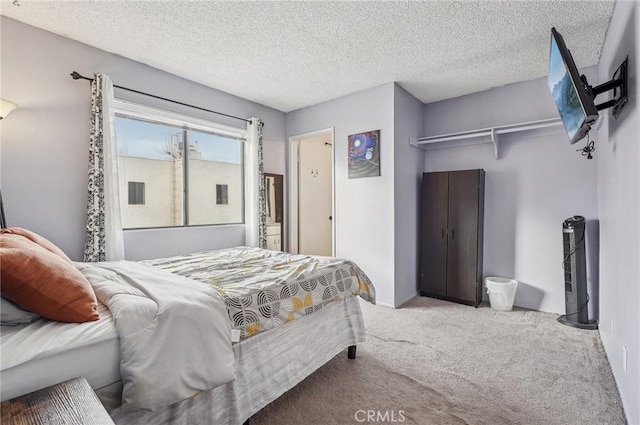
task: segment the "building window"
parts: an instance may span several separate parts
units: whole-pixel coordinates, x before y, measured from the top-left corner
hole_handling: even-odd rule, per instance
[[[145,203],[144,199],[145,189],[145,182],[128,182],[128,205],[144,205]]]
[[[228,205],[228,185],[224,184],[217,184],[216,187],[216,204],[219,205]]]
[[[123,229],[202,225],[237,224],[244,222],[244,134],[240,128],[237,134],[218,124],[131,104],[116,100],[116,129]],[[211,189],[211,181],[217,182],[215,194]]]

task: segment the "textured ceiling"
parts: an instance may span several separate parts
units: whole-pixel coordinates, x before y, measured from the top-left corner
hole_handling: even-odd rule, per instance
[[[614,3],[592,1],[378,2],[223,2],[201,1],[41,1],[19,0],[20,6],[14,6],[11,0],[1,0],[0,14],[158,68],[183,77],[286,112],[394,81],[425,103],[463,95],[510,83],[544,77],[547,72],[550,29],[553,25],[562,33],[579,68],[597,64]]]

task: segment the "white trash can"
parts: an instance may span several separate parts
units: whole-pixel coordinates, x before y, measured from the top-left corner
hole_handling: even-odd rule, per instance
[[[500,311],[511,311],[513,307],[518,281],[510,278],[494,277],[487,277],[485,280],[485,285],[490,301],[491,308]]]

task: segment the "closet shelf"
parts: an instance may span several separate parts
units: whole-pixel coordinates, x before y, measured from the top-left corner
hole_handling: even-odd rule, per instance
[[[560,118],[552,118],[515,124],[511,124],[480,129],[418,138],[410,138],[410,145],[426,150],[430,150],[488,143],[493,143],[494,147],[495,158],[499,160],[499,135],[503,134],[535,130],[548,127],[562,125]]]

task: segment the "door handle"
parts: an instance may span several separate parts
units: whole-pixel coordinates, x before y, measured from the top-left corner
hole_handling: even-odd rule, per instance
[[[453,240],[455,236],[455,231],[452,227],[451,232],[451,239]]]
[[[441,238],[444,239],[445,235],[445,231],[443,227],[441,230]]]
[[[332,216],[329,216],[329,220],[332,220]]]

